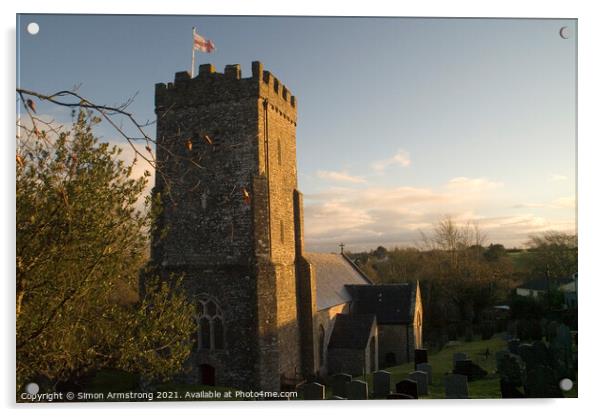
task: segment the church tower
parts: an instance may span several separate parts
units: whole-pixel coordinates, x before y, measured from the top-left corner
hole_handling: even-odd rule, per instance
[[[198,332],[189,365],[188,379],[193,382],[250,389],[279,390],[283,380],[296,379],[301,371],[295,271],[296,228],[295,207],[299,205],[300,193],[296,192],[296,136],[297,102],[288,89],[258,62],[252,62],[252,77],[242,79],[240,65],[229,65],[219,74],[212,65],[200,65],[198,76],[191,78],[188,72],[176,73],[174,83],[155,85],[155,109],[157,117],[157,169],[154,193],[160,196],[162,210],[157,223],[159,230],[154,234],[151,258],[164,277],[184,273],[186,290],[197,307]]]

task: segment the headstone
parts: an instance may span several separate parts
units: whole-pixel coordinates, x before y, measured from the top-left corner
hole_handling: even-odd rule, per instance
[[[472,374],[472,360],[468,359],[464,359],[466,360],[459,360],[455,361],[455,366],[453,372],[455,374],[459,374],[464,375],[470,378],[471,378]]]
[[[520,340],[518,339],[512,339],[508,341],[508,348],[509,352],[514,354],[518,355],[518,349],[520,344]]]
[[[536,364],[537,359],[535,355],[535,350],[533,349],[533,345],[529,344],[521,344],[518,348],[518,353],[521,358],[525,364],[527,370],[534,368]]]
[[[416,381],[408,379],[404,379],[396,384],[396,393],[403,394],[410,396],[411,398],[418,399],[418,386]]]
[[[303,390],[305,400],[325,400],[325,386],[316,382],[312,382],[304,385]]]
[[[500,378],[500,390],[502,398],[524,398],[524,394],[513,384],[508,381],[504,378]]]
[[[545,333],[546,340],[550,343],[556,338],[557,330],[559,324],[555,321],[551,321],[547,323]]]
[[[457,361],[462,360],[467,360],[468,358],[466,354],[461,352],[457,352],[453,354],[453,365],[455,369],[456,363]]]
[[[444,376],[445,392],[445,398],[450,399],[468,399],[468,378],[464,375],[453,374],[449,374]]]
[[[399,393],[392,393],[388,395],[387,394],[387,399],[400,399],[404,400],[411,399],[416,399],[408,395]]]
[[[551,355],[555,363],[554,369],[555,368],[560,378],[568,378],[573,379],[575,378],[576,364],[573,353],[571,333],[569,327],[561,323],[557,328],[555,338],[551,344]]]
[[[523,386],[522,360],[516,355],[509,353],[503,357],[500,370],[500,376],[514,386]]]
[[[366,382],[358,380],[354,380],[347,384],[347,399],[352,400],[364,400],[368,399],[368,385]]]
[[[389,372],[382,370],[373,373],[373,393],[375,397],[381,397],[385,396],[389,394],[391,390],[390,386],[391,380],[391,375]]]
[[[332,396],[346,397],[347,393],[347,384],[352,381],[352,376],[348,374],[337,374],[332,376]]]
[[[428,384],[431,385],[432,383],[432,366],[428,363],[419,363],[417,366],[417,370],[420,371],[426,372],[428,377]]]
[[[500,350],[502,351],[496,351],[495,355],[496,363],[496,368],[498,373],[502,372],[501,371],[502,365],[502,361],[505,355],[509,354],[509,351],[505,350]]]
[[[537,366],[536,368],[529,371],[525,382],[525,393],[527,398],[562,398],[563,396],[559,386],[559,381],[553,369],[545,366]]]
[[[427,363],[428,361],[427,349],[415,349],[414,356],[414,361],[416,371],[417,369],[417,365],[421,363]]]
[[[423,371],[414,371],[409,374],[408,379],[413,380],[417,382],[418,395],[421,396],[428,395],[428,374]]]
[[[553,368],[555,367],[553,361],[550,350],[544,341],[539,340],[533,343],[532,348],[534,357],[534,361],[536,365],[540,365],[549,366]]]

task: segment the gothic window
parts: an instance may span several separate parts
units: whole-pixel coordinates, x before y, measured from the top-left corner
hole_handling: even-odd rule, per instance
[[[207,298],[201,298],[197,305],[197,309],[198,315],[197,319],[198,325],[198,338],[199,340],[197,345],[200,349],[215,350],[224,349],[224,326],[223,315],[220,307],[213,299]]]

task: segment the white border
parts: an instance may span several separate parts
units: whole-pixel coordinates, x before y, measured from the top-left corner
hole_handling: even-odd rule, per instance
[[[3,110],[1,114],[4,133],[2,142],[2,228],[5,232],[2,254],[5,274],[2,332],[2,374],[0,378],[1,404],[7,415],[81,415],[100,416],[121,411],[136,415],[163,416],[167,413],[182,415],[230,415],[234,414],[305,416],[322,411],[334,414],[363,415],[375,408],[392,415],[415,413],[438,416],[457,412],[467,415],[507,416],[521,411],[549,416],[563,416],[599,413],[601,370],[599,308],[602,277],[593,266],[598,257],[596,237],[602,236],[600,225],[600,156],[600,125],[601,111],[600,66],[601,22],[594,2],[506,0],[494,3],[486,1],[425,1],[395,4],[381,0],[361,1],[334,1],[304,0],[295,2],[242,0],[232,1],[149,0],[141,1],[106,0],[94,2],[56,0],[43,2],[28,0],[19,3],[3,2],[0,16],[4,37],[3,48],[2,83]],[[579,400],[549,400],[505,401],[488,400],[408,402],[323,402],[319,404],[305,403],[241,403],[147,404],[59,405],[27,407],[14,405],[14,232],[14,147],[15,27],[16,12],[25,13],[213,14],[250,14],[381,16],[497,17],[579,18],[579,186],[580,300],[580,351]]]

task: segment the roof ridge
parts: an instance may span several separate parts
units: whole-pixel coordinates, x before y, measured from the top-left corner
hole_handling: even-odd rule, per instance
[[[349,257],[344,253],[340,253],[341,256],[359,273],[369,284],[374,285],[374,283]]]

